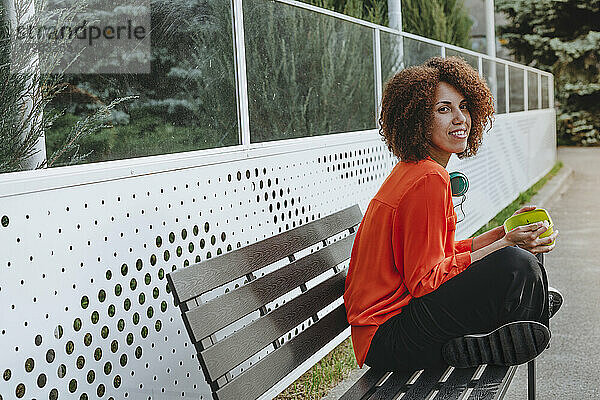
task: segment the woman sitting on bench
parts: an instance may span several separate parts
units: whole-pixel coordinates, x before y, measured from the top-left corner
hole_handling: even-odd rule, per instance
[[[500,226],[472,239],[455,241],[456,217],[453,206],[449,174],[445,168],[453,152],[462,158],[475,155],[481,143],[484,129],[490,124],[494,110],[492,95],[484,80],[464,60],[455,57],[443,58],[429,59],[424,65],[401,70],[387,84],[382,97],[381,132],[390,151],[400,159],[369,205],[356,235],[346,282],[344,298],[356,357],[359,364],[387,370],[412,370],[438,366],[473,367],[481,364],[510,365],[522,364],[534,358],[546,348],[550,339],[548,282],[540,257],[553,249],[558,230],[546,238],[538,238],[548,228],[546,224],[536,223],[516,228],[507,233]],[[518,213],[536,208],[524,206]]]

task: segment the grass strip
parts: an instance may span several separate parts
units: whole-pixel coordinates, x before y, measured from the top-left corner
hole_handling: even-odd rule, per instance
[[[348,338],[333,350],[274,399],[279,400],[320,400],[334,387],[351,373],[354,369],[358,368],[354,355],[351,339]],[[549,173],[524,192],[520,193],[518,197],[475,233],[474,237],[500,225],[517,210],[529,202],[534,195],[551,179],[558,173],[563,166],[562,162],[558,161],[553,167]]]
[[[277,400],[318,400],[325,396],[330,390],[349,375],[351,371],[358,368],[354,355],[351,339],[349,337],[329,353],[310,369],[275,398]]]
[[[476,232],[473,236],[476,236],[486,232],[498,226],[503,225],[504,221],[520,208],[528,203],[535,194],[551,179],[558,173],[563,166],[563,162],[558,161],[548,173],[527,190],[519,194],[519,195],[515,200],[502,210],[487,223]]]

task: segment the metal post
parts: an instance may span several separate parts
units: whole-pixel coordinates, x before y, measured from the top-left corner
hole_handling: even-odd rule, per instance
[[[509,72],[509,68],[508,64],[505,64],[505,93],[506,113],[510,113],[510,89],[509,84],[510,86]]]
[[[528,111],[529,108],[528,103],[528,70],[523,69],[523,98],[524,103],[523,108],[524,106],[524,111]]]
[[[495,15],[494,0],[485,0],[486,40],[486,53],[490,56],[494,58],[496,57],[495,21],[494,16]],[[496,103],[496,109],[498,105],[497,102],[498,97],[497,94],[497,80],[496,63],[494,60],[490,60],[490,68],[488,80],[493,97]]]
[[[27,66],[16,66],[18,70],[13,73],[19,73],[23,72],[31,75],[27,82],[26,86],[27,90],[22,94],[24,108],[21,114],[24,116],[31,115],[34,104],[33,97],[37,88],[34,85],[34,78],[39,75],[39,56],[37,52],[32,52],[32,48],[27,44],[25,48],[19,50],[27,52],[27,56],[31,56]],[[3,0],[3,4],[6,14],[7,23],[11,37],[10,40],[16,40],[17,25],[26,23],[28,19],[32,18],[35,14],[35,5],[33,0],[25,0],[26,11],[21,18],[26,19],[17,21],[17,16],[15,2],[18,0]],[[42,132],[32,149],[33,153],[27,159],[23,160],[21,167],[25,170],[31,170],[36,168],[46,161],[46,153],[45,136]],[[33,125],[42,123],[42,115],[34,115],[25,128],[21,133],[21,140],[25,140],[30,133]]]
[[[528,400],[535,400],[536,388],[536,373],[535,358],[527,363],[528,371]]]
[[[542,90],[541,83],[542,85],[541,75],[538,73],[536,73],[537,79],[538,105],[538,109],[542,109],[543,108],[542,99]]]
[[[554,97],[554,77],[553,75],[549,75],[548,78],[548,88],[549,102],[549,106],[550,108],[554,108],[554,102],[555,104]]]
[[[388,0],[388,15],[390,28],[397,30],[402,33],[401,0]],[[391,47],[393,63],[392,62],[394,74],[404,68],[403,55],[404,54],[403,47],[403,36],[395,36],[395,40],[392,41]]]
[[[486,53],[492,57],[496,57],[495,29],[495,22],[494,17],[495,13],[494,4],[494,0],[485,0],[485,10],[486,32]]]
[[[388,0],[388,13],[389,25],[390,27],[399,31],[402,31],[402,25],[401,4],[401,0]]]
[[[375,83],[375,119],[376,127],[379,128],[379,123],[378,121],[380,113],[381,106],[382,92],[382,80],[381,59],[380,36],[380,29],[373,29],[374,49],[374,65],[375,77],[374,75]]]
[[[239,134],[240,144],[247,146],[251,143],[249,123],[248,99],[246,65],[245,47],[242,0],[232,0],[233,34],[233,39],[235,59],[236,94],[238,107]]]

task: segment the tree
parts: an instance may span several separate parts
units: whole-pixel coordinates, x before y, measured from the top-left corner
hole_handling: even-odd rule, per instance
[[[506,45],[519,62],[552,72],[555,78],[555,95],[558,107],[557,126],[559,144],[600,145],[600,1],[558,0],[498,0],[496,4],[497,10],[505,13],[510,24],[498,27],[501,38],[507,41]]]
[[[471,49],[470,32],[473,23],[467,11],[464,7],[464,1],[460,0],[402,0],[402,23],[404,31],[458,46]],[[389,21],[387,13],[387,0],[305,0],[305,2],[382,25],[388,25]]]
[[[231,2],[224,0],[152,0],[152,41],[151,74],[120,74],[68,75],[69,95],[56,99],[52,105],[67,110],[46,135],[48,149],[53,150],[56,143],[64,141],[72,121],[119,97],[135,95],[137,99],[121,106],[118,111],[112,113],[112,127],[80,140],[80,151],[89,155],[88,162],[194,150],[238,144],[235,70],[231,18]],[[265,141],[371,128],[375,127],[373,71],[371,29],[289,5],[262,0],[243,0],[251,137],[253,141]],[[383,25],[387,23],[387,0],[306,0],[315,5]],[[456,13],[459,1],[435,0],[442,12]],[[66,163],[67,159],[61,158],[57,164]],[[421,0],[424,8],[429,0]]]
[[[473,23],[464,7],[464,2],[460,0],[402,0],[402,19],[404,31],[458,46],[471,49],[470,32]]]
[[[40,51],[39,43],[31,38],[25,40],[17,34],[15,27],[40,27],[49,24],[68,24],[81,9],[81,2],[67,7],[60,7],[49,10],[45,1],[21,0],[6,0],[0,8],[0,91],[2,95],[0,103],[0,173],[51,166],[62,157],[64,164],[74,164],[80,162],[88,155],[79,151],[80,141],[107,126],[106,122],[114,108],[132,97],[118,98],[107,104],[96,108],[95,112],[82,118],[76,118],[66,127],[64,136],[59,140],[54,140],[54,145],[48,156],[34,157],[40,150],[39,142],[59,118],[63,111],[50,109],[51,102],[64,91],[66,87],[63,82],[63,72],[60,63],[71,40],[66,38],[46,41],[44,51]]]
[[[86,161],[97,161],[218,147],[238,144],[235,74],[230,2],[222,0],[152,0],[152,47],[151,74],[73,75],[68,77],[69,85],[81,96],[63,96],[63,104],[54,103],[58,108],[67,107],[68,113],[55,124],[55,129],[46,137],[49,147],[64,136],[71,120],[116,97],[134,95],[139,97],[120,109],[124,115],[113,127],[81,141],[81,151],[93,152]],[[265,141],[371,128],[375,126],[374,106],[372,43],[370,29],[289,5],[260,0],[246,0],[244,4],[244,19],[250,123],[253,141]],[[362,1],[353,0],[344,4],[344,10],[354,16],[380,22],[377,10],[364,11]],[[333,0],[323,0],[319,5],[334,9]]]

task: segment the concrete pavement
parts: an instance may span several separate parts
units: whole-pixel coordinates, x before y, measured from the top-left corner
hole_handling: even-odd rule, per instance
[[[546,256],[545,263],[551,285],[560,289],[565,298],[565,304],[551,321],[552,338],[551,347],[539,356],[537,363],[537,399],[600,399],[600,148],[573,148],[561,147],[558,151],[558,159],[574,170],[564,184],[567,189],[562,195],[549,200],[543,205],[551,214],[555,229],[559,230],[556,248]],[[521,365],[504,399],[521,400],[527,399],[527,367]]]

